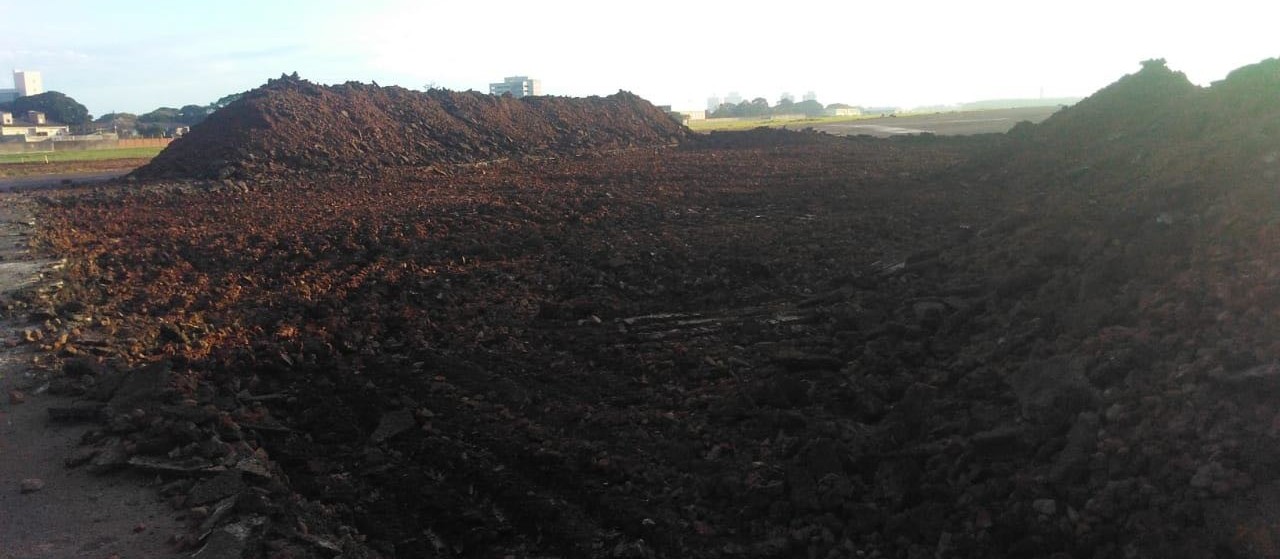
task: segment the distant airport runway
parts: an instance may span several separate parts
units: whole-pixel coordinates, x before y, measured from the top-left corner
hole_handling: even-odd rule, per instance
[[[1006,132],[1020,121],[1040,122],[1059,110],[1058,106],[1028,108],[957,112],[874,118],[852,121],[822,124],[806,125],[816,130],[839,135],[868,135],[880,137],[888,137],[897,135],[930,133],[940,135],[963,135]]]

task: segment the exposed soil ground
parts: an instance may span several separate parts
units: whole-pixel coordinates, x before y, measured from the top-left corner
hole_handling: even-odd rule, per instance
[[[1280,494],[1279,301],[1280,62],[1271,59],[1204,90],[1156,62],[1038,125],[1019,125],[1004,136],[878,140],[776,131],[712,134],[681,145],[466,166],[387,166],[330,173],[269,173],[216,181],[155,182],[54,192],[42,199],[42,246],[69,259],[53,314],[95,316],[94,328],[45,327],[35,344],[68,357],[50,390],[96,400],[93,466],[136,469],[162,477],[174,505],[195,521],[190,545],[216,556],[343,557],[1272,557],[1280,553],[1274,496]]]

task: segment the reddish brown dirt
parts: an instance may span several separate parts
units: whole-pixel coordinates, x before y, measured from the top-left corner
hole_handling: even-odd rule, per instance
[[[88,392],[143,362],[167,363],[129,373],[163,403],[152,416],[116,416],[101,436],[141,457],[164,454],[224,465],[234,473],[187,483],[185,507],[230,494],[245,552],[258,556],[357,556],[822,557],[1275,557],[1279,424],[1273,400],[1280,387],[1280,282],[1277,171],[1280,161],[1280,62],[1267,61],[1202,90],[1156,62],[1040,125],[1018,127],[1007,137],[881,141],[773,131],[714,135],[694,146],[459,169],[382,169],[375,180],[343,172],[60,194],[46,200],[44,242],[70,259],[64,306],[113,318],[98,331],[52,336],[49,350],[114,358],[107,371],[76,364],[59,389]],[[140,402],[122,387],[107,398]]]
[[[433,90],[423,93],[400,88],[350,83],[334,86],[322,86],[284,75],[218,111],[169,146],[148,165],[134,173],[138,177],[228,178],[289,170],[313,170],[372,174],[393,166],[423,166],[532,156],[543,157],[587,151],[673,144],[685,136],[685,128],[648,102],[628,92],[589,98],[535,97],[518,99],[467,92]]]

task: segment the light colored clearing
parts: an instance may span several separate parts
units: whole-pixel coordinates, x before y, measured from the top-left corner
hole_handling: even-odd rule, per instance
[[[912,134],[935,133],[929,130],[870,124],[839,124],[837,125],[830,125],[830,127],[850,128],[868,130],[884,134],[896,135],[905,134]]]

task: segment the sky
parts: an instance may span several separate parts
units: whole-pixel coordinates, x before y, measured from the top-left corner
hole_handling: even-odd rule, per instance
[[[1223,78],[1232,69],[1280,55],[1275,25],[1280,4],[1260,1],[1173,2],[1075,0],[1071,2],[952,0],[761,2],[750,1],[649,0],[645,2],[580,1],[290,0],[153,1],[135,0],[54,0],[46,3],[0,0],[7,24],[0,37],[0,88],[9,87],[8,68],[41,71],[46,90],[62,91],[86,105],[95,116],[110,112],[146,112],[161,106],[203,105],[292,71],[320,84],[359,81],[421,89],[428,86],[481,91],[504,76],[525,75],[542,80],[545,94],[583,96],[629,90],[655,103],[682,109],[705,108],[707,98],[736,92],[745,98],[764,97],[774,104],[785,91],[797,98],[812,90],[822,103],[904,107],[953,104],[987,99],[1086,96],[1138,68],[1141,60],[1160,58],[1201,86]]]

